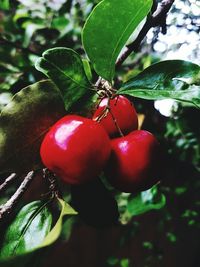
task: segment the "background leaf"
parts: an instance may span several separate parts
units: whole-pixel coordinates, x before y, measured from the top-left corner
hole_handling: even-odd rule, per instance
[[[158,100],[171,98],[180,101],[195,105],[200,108],[200,85],[200,66],[187,61],[177,60],[168,60],[161,62],[157,63],[149,67],[132,79],[125,83],[117,93],[120,94],[124,94],[133,96],[145,99],[154,100]]]
[[[150,189],[142,192],[135,197],[129,200],[127,208],[128,212],[133,216],[139,215],[149,211],[152,210],[156,210],[160,209],[165,206],[166,200],[166,199],[164,195],[159,192],[158,191],[157,187],[154,187]]]
[[[138,195],[133,195],[129,193],[122,193],[119,195],[117,195],[117,200],[120,213],[120,220],[122,224],[126,224],[130,222],[131,222],[133,217],[136,216],[143,214],[152,210],[157,210],[161,209],[165,206],[166,202],[166,198],[164,194],[161,193],[156,185],[149,189],[150,190],[143,191],[137,194]]]
[[[46,131],[60,118],[65,114],[63,101],[59,91],[53,83],[49,81],[41,81],[25,88],[15,95],[12,100],[2,111],[0,115],[0,172],[4,172],[8,171],[13,172],[28,171],[37,168],[40,163],[40,158],[39,151],[41,142]]]
[[[8,10],[10,6],[9,0],[1,0],[0,3],[0,9]]]
[[[49,202],[45,203],[40,201],[35,201],[30,203],[23,207],[17,215],[14,220],[9,226],[5,234],[2,246],[0,252],[0,260],[5,260],[17,256],[25,254],[37,248],[41,243],[44,239],[47,234],[50,230],[52,222],[52,216],[47,207],[48,203]]]
[[[104,0],[98,4],[88,18],[84,27],[82,37],[83,43],[85,50],[95,69],[98,74],[105,79],[111,82],[113,78],[115,69],[115,63],[120,52],[128,40],[130,36],[139,24],[145,17],[149,12],[152,5],[152,0],[148,0],[144,1],[140,0],[125,0],[121,1],[117,0]]]
[[[76,52],[71,49],[59,47],[57,48],[50,49],[44,52],[42,56],[36,63],[36,69],[44,73],[47,77],[51,78],[53,82],[57,85],[61,92],[63,96],[64,101],[66,110],[69,110],[75,103],[78,105],[77,101],[81,101],[81,98],[91,94],[90,90],[91,85],[88,80],[84,70],[83,63],[80,57]]]

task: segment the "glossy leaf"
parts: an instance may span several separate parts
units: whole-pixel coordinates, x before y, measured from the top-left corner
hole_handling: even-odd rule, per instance
[[[71,49],[59,47],[57,48],[50,49],[44,52],[42,56],[36,63],[36,69],[42,72],[54,82],[58,87],[62,93],[65,104],[66,110],[69,110],[73,104],[77,104],[77,101],[81,100],[81,98],[90,93],[89,89],[91,86],[89,82],[85,73],[82,61],[80,57],[76,52]]]
[[[88,18],[86,22],[83,30],[82,39],[85,50],[95,69],[98,75],[111,82],[113,78],[115,70],[115,63],[120,52],[128,40],[131,35],[139,24],[145,17],[149,12],[151,8],[152,4],[152,0],[148,0],[144,1],[140,0],[125,0],[121,1],[117,0],[104,0],[99,3],[94,9]]]
[[[47,207],[48,203],[44,203],[40,201],[35,201],[28,204],[22,208],[8,228],[5,234],[2,246],[0,250],[0,260],[5,260],[17,256],[21,255],[26,254],[38,248],[38,247],[42,242],[47,234],[50,230],[52,222],[52,216]]]
[[[60,118],[65,114],[64,105],[62,98],[58,89],[51,81],[43,81],[27,87],[22,90],[14,96],[9,104],[5,106],[0,114],[0,172],[15,172],[28,171],[39,167],[40,161],[40,157],[39,153],[40,145],[44,135],[51,126]]]
[[[200,108],[200,66],[197,65],[190,62],[179,60],[169,60],[157,63],[149,67],[142,72],[138,75],[124,84],[118,92],[118,94],[123,94],[145,99],[154,100],[168,99],[171,98],[179,101],[184,102],[195,105],[196,107]]]
[[[61,233],[63,220],[63,217],[67,215],[76,215],[77,213],[72,207],[63,200],[58,198],[58,200],[61,206],[61,212],[59,217],[55,225],[45,238],[41,245],[41,247],[48,246],[55,242],[57,240]]]
[[[140,193],[135,197],[131,198],[128,202],[127,211],[133,216],[134,216],[142,214],[151,210],[156,210],[160,209],[165,205],[166,201],[166,199],[164,195],[158,192],[158,190],[156,186],[154,186],[154,187],[148,190],[144,191]]]

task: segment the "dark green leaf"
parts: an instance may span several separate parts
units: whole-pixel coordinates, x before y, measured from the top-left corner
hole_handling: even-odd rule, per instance
[[[179,60],[169,60],[157,63],[149,67],[132,79],[125,83],[122,87],[118,92],[118,94],[124,94],[134,96],[140,98],[152,100],[156,100],[167,99],[171,98],[180,101],[195,105],[200,108],[200,66],[197,65],[190,62]]]
[[[63,96],[65,103],[66,110],[69,110],[72,106],[74,104],[84,96],[91,92],[89,89],[92,86],[89,82],[85,73],[82,61],[80,57],[76,52],[71,49],[59,47],[57,48],[50,49],[44,52],[42,56],[36,63],[36,69],[42,72],[47,76],[52,79],[53,82],[57,85],[61,92]]]
[[[142,214],[151,210],[156,210],[160,209],[165,205],[166,201],[166,199],[164,195],[158,192],[158,190],[156,186],[154,186],[154,187],[146,191],[144,191],[140,193],[135,197],[128,201],[128,203],[127,210],[130,215],[134,216]]]
[[[120,52],[126,43],[133,32],[142,20],[143,20],[150,10],[152,5],[152,0],[148,0],[144,1],[140,0],[125,0],[121,1],[117,0],[104,0],[99,3],[94,9],[90,15],[84,27],[82,37],[83,43],[85,50],[95,69],[98,74],[105,79],[111,82],[113,78],[115,70],[115,63]]]
[[[51,227],[52,221],[52,216],[47,207],[48,203],[44,203],[40,201],[35,201],[28,204],[22,208],[8,228],[5,234],[3,243],[0,252],[0,260],[5,260],[10,258],[28,253],[36,249],[43,241],[46,236],[49,232]]]
[[[38,164],[40,163],[40,157],[39,153],[40,145],[44,135],[55,122],[65,114],[63,101],[59,91],[53,83],[49,81],[42,81],[25,88],[15,95],[10,103],[4,108],[0,114],[0,172],[13,172],[28,171],[32,169],[38,168]]]

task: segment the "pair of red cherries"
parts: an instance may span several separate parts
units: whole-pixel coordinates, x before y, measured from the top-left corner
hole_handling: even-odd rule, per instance
[[[104,98],[100,103],[94,114],[92,119],[87,118],[76,115],[66,115],[53,125],[44,138],[41,147],[40,153],[43,164],[68,184],[75,185],[83,184],[95,179],[104,171],[106,177],[112,186],[123,192],[136,192],[146,190],[155,184],[159,179],[157,171],[157,160],[159,160],[159,144],[155,137],[149,132],[142,130],[138,130],[138,118],[135,108],[127,98],[123,96],[116,96],[111,99]],[[119,136],[119,128],[124,135],[125,136]],[[109,102],[109,109],[107,108]]]

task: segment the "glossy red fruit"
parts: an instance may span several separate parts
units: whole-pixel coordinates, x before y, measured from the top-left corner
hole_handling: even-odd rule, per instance
[[[97,177],[106,163],[110,155],[111,147],[109,138],[102,126],[90,119],[75,115],[67,115],[58,121],[50,130],[46,135],[42,143],[40,151],[41,158],[44,165],[60,177],[67,183],[72,184],[82,184]]]
[[[129,133],[134,130],[138,129],[138,119],[136,111],[133,105],[132,104],[126,97],[122,96],[116,96],[116,97],[110,100],[110,109],[113,115],[116,120],[119,127],[124,135]],[[119,136],[119,130],[118,130],[111,114],[108,111],[108,113],[105,117],[101,119],[100,124],[105,128],[108,133],[110,137],[114,137]],[[104,110],[108,103],[108,98],[104,98],[100,103],[99,106],[95,112],[93,116],[93,120],[97,120],[99,116],[101,116],[102,115]]]
[[[160,149],[159,144],[156,138],[150,133],[146,131],[142,130],[138,130],[132,132],[126,136],[114,139],[111,142],[112,149],[111,156],[105,171],[106,176],[111,184],[117,189],[123,192],[127,192],[131,193],[146,190],[151,187],[157,182],[159,181],[159,171]]]

